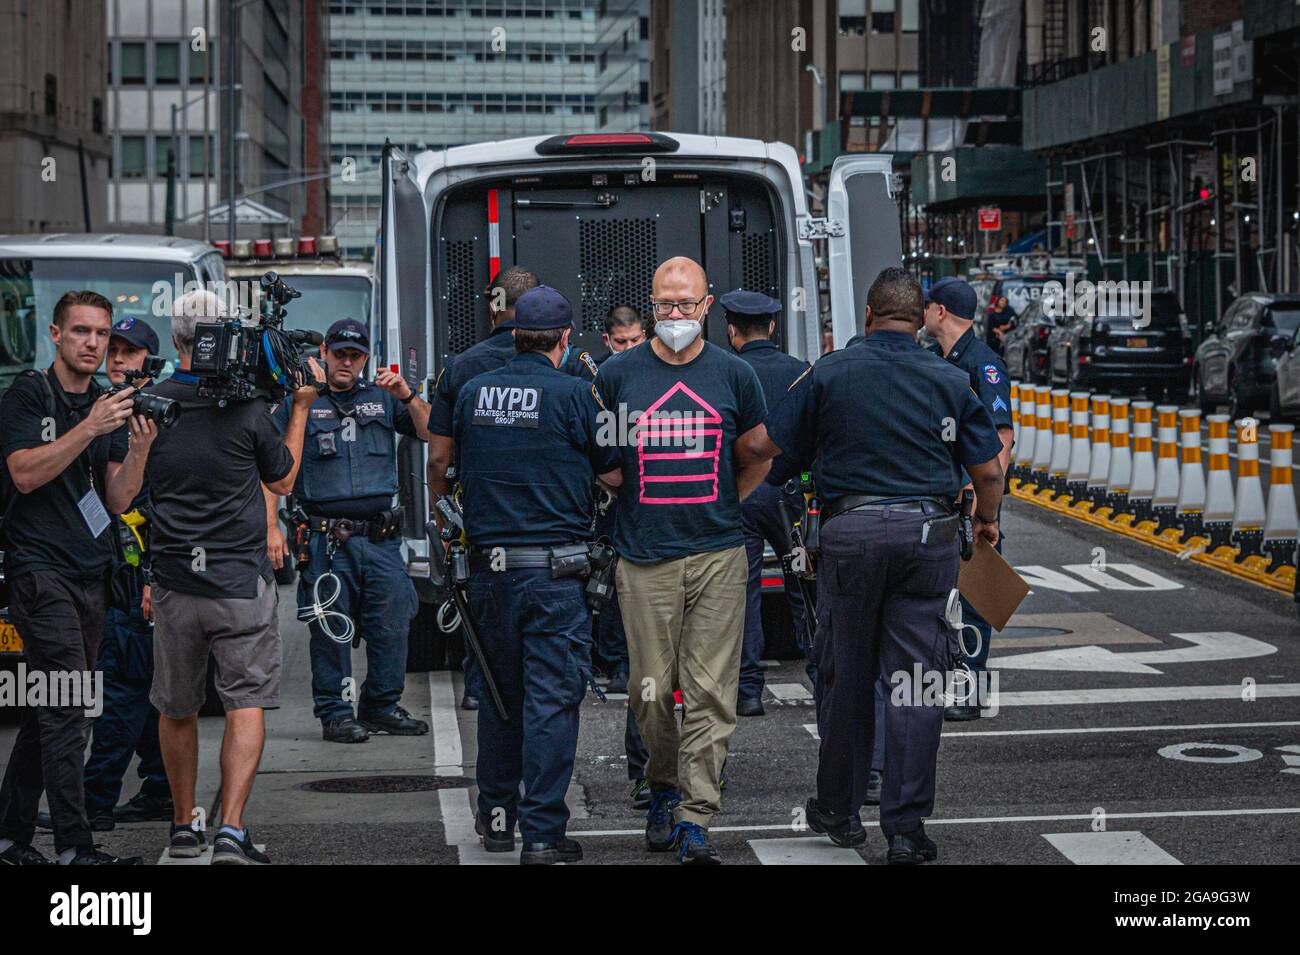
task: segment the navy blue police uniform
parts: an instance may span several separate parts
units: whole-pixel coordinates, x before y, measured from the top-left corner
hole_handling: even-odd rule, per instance
[[[328,732],[330,724],[353,718],[352,699],[357,703],[356,719],[368,730],[420,736],[428,725],[410,717],[399,704],[404,685],[409,627],[419,603],[402,558],[400,520],[392,502],[397,486],[395,434],[419,437],[407,406],[371,381],[360,379],[347,391],[330,391],[316,399],[309,409],[301,466],[294,488],[294,502],[307,517],[310,534],[308,563],[301,569],[298,587],[299,608],[313,608],[319,599],[326,616],[309,615],[314,712]],[[353,319],[343,319],[333,324],[325,336],[326,347],[370,352],[366,329]],[[351,689],[351,639],[337,640],[347,634],[343,616],[353,620],[357,637],[366,643],[367,676],[358,694]],[[274,416],[281,432],[287,427],[291,402],[285,401]],[[329,578],[317,583],[329,571],[338,579],[337,599],[329,601],[336,588]]]
[[[593,477],[619,468],[617,449],[597,443],[599,407],[592,386],[556,368],[544,354],[524,351],[499,368],[471,378],[460,387],[453,413],[453,435],[458,454],[460,491],[470,555],[469,607],[509,718],[504,722],[493,705],[478,709],[478,826],[488,848],[511,849],[517,823],[527,852],[555,849],[571,859],[574,844],[564,838],[569,814],[565,799],[575,760],[580,704],[590,677],[591,628],[583,578],[553,567],[556,550],[570,546],[584,555],[593,524]],[[571,326],[572,309],[560,293],[542,285],[525,293],[516,303],[517,328],[542,330]]]
[[[815,649],[824,694],[816,801],[808,808],[840,818],[855,816],[866,796],[875,722],[874,687],[881,672],[891,677],[891,703],[887,720],[880,826],[888,838],[917,831],[933,808],[937,752],[943,716],[942,699],[934,706],[915,682],[915,668],[942,676],[948,669],[951,641],[944,617],[945,602],[955,585],[960,556],[953,502],[961,486],[961,466],[995,459],[1001,445],[987,410],[976,400],[963,373],[919,347],[913,335],[880,329],[858,345],[823,356],[768,416],[767,431],[786,459],[769,480],[778,481],[809,464],[823,504],[818,573],[818,642]]]
[[[989,412],[995,428],[1013,429],[1010,409],[1011,395],[1009,378],[1003,359],[977,336],[973,327],[966,330],[944,357],[967,375],[972,390]],[[973,320],[977,306],[976,292],[969,284],[958,278],[947,278],[936,283],[927,295],[927,301],[943,305],[951,313],[967,320]],[[986,670],[992,631],[991,626],[963,596],[961,602],[964,622],[974,625],[980,632],[978,652],[966,660],[973,672]],[[978,708],[967,708],[967,716],[978,714]],[[1002,550],[1002,538],[996,548]]]
[[[103,711],[94,724],[90,752],[86,760],[84,782],[86,811],[94,829],[102,820],[133,821],[171,817],[171,797],[158,736],[159,713],[148,698],[153,678],[153,623],[144,616],[142,602],[148,563],[147,540],[149,501],[147,481],[128,511],[114,519],[114,527],[125,546],[119,547],[110,587],[110,599],[96,668],[104,675]],[[159,354],[159,337],[146,322],[127,316],[113,325],[110,335],[152,355]],[[140,791],[126,805],[116,806],[126,773],[135,754],[139,756]],[[134,529],[125,520],[134,513],[144,522],[133,519]]]
[[[800,494],[786,494],[783,488],[763,482],[741,504],[741,514],[748,564],[747,597],[738,696],[738,712],[742,715],[762,714],[761,699],[764,683],[764,636],[761,607],[762,593],[762,569],[765,545],[769,543],[778,556],[788,554],[792,548],[790,520],[802,516],[805,502]],[[795,380],[807,370],[809,364],[781,351],[775,342],[765,337],[744,343],[737,352],[756,372],[768,410],[777,406]],[[730,317],[735,315],[741,323],[758,319],[772,320],[784,309],[779,300],[758,292],[736,290],[720,296],[719,302]],[[791,612],[795,639],[807,656],[811,649],[806,623],[806,610],[798,580],[786,574],[784,584]],[[815,668],[809,661],[809,675],[816,685]],[[782,501],[786,504],[786,515],[782,514]]]

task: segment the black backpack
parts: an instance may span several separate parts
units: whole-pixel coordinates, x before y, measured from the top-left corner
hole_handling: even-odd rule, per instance
[[[10,517],[14,506],[20,497],[8,471],[7,462],[0,457],[0,545],[4,544],[4,526]],[[47,415],[52,418],[56,417],[55,398],[46,373],[35,368],[22,371],[19,377],[37,377],[40,381],[45,395]]]

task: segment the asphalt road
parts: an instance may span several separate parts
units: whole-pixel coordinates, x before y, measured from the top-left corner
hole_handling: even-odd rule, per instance
[[[937,864],[1200,863],[1300,863],[1300,625],[1291,599],[1015,500],[1005,511],[1006,555],[1032,579],[1033,591],[993,647],[993,662],[1000,661],[996,716],[944,727],[936,811],[926,828],[941,850]],[[291,589],[281,589],[281,617],[285,636],[283,708],[269,715],[266,753],[246,820],[275,863],[513,863],[515,856],[484,854],[471,830],[476,730],[472,715],[457,710],[458,673],[410,674],[404,704],[435,727],[429,737],[376,738],[355,747],[324,743],[311,713],[305,629],[293,619]],[[723,812],[714,821],[713,838],[727,863],[883,864],[885,844],[870,807],[862,812],[870,838],[862,850],[843,850],[799,827],[795,813],[811,790],[818,755],[813,712],[801,661],[786,661],[768,670],[767,716],[742,720],[732,742]],[[570,793],[571,833],[584,844],[587,864],[673,864],[675,857],[644,852],[641,814],[630,809],[623,745],[624,701],[585,702],[578,763]],[[109,850],[159,860],[167,829],[160,823],[122,826],[100,837]],[[200,801],[210,807],[218,786],[219,719],[202,719]],[[0,758],[9,753],[14,728],[0,726]],[[369,786],[381,792],[337,792]]]

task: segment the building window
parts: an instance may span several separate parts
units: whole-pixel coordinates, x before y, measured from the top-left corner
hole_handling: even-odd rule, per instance
[[[147,172],[146,151],[146,141],[144,136],[121,136],[120,141],[118,167],[121,179],[135,179],[144,178]]]
[[[121,46],[121,85],[143,85],[146,81],[146,44],[142,42],[123,42]]]
[[[903,33],[919,31],[919,0],[901,0],[901,25]]]
[[[895,74],[891,71],[872,71],[870,75],[870,90],[888,90],[896,88],[896,83]]]
[[[209,148],[205,151],[205,136],[190,136],[188,160],[189,176],[193,178],[202,178],[208,173],[210,165],[211,145],[212,141],[208,140]]]
[[[209,57],[212,64],[217,63],[215,41],[209,40],[208,50],[195,50],[189,46],[187,55],[188,65],[188,81],[190,85],[200,85],[204,82],[205,74],[205,64],[209,62]],[[216,72],[215,65],[211,71],[211,75],[215,80]]]
[[[865,73],[860,71],[841,71],[839,75],[839,88],[841,93],[846,92],[861,91],[866,89],[865,80]]]
[[[878,34],[891,34],[895,32],[895,0],[872,0],[871,23],[871,32]]]
[[[97,134],[103,134],[104,130],[104,121],[103,100],[97,96],[92,99],[92,131]]]
[[[178,85],[180,76],[180,59],[179,44],[171,42],[155,44],[155,84],[161,86]]]
[[[167,176],[169,152],[173,149],[173,141],[171,135],[158,135],[154,138],[154,178],[162,179]],[[179,159],[177,155],[174,159],[178,171]]]
[[[57,116],[57,78],[54,74],[46,73],[44,83],[44,115],[52,117]]]
[[[838,0],[838,30],[841,35],[864,35],[866,28],[866,0]]]
[[[106,85],[111,88],[113,84],[113,45],[110,41],[107,46],[106,57]]]
[[[899,75],[899,89],[915,89],[919,88],[919,74],[916,72],[904,72]]]

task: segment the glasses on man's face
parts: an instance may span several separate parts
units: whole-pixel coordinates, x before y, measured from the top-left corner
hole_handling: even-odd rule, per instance
[[[674,302],[668,301],[653,301],[653,307],[657,316],[666,317],[676,309],[684,316],[688,317],[694,314],[704,300]]]

